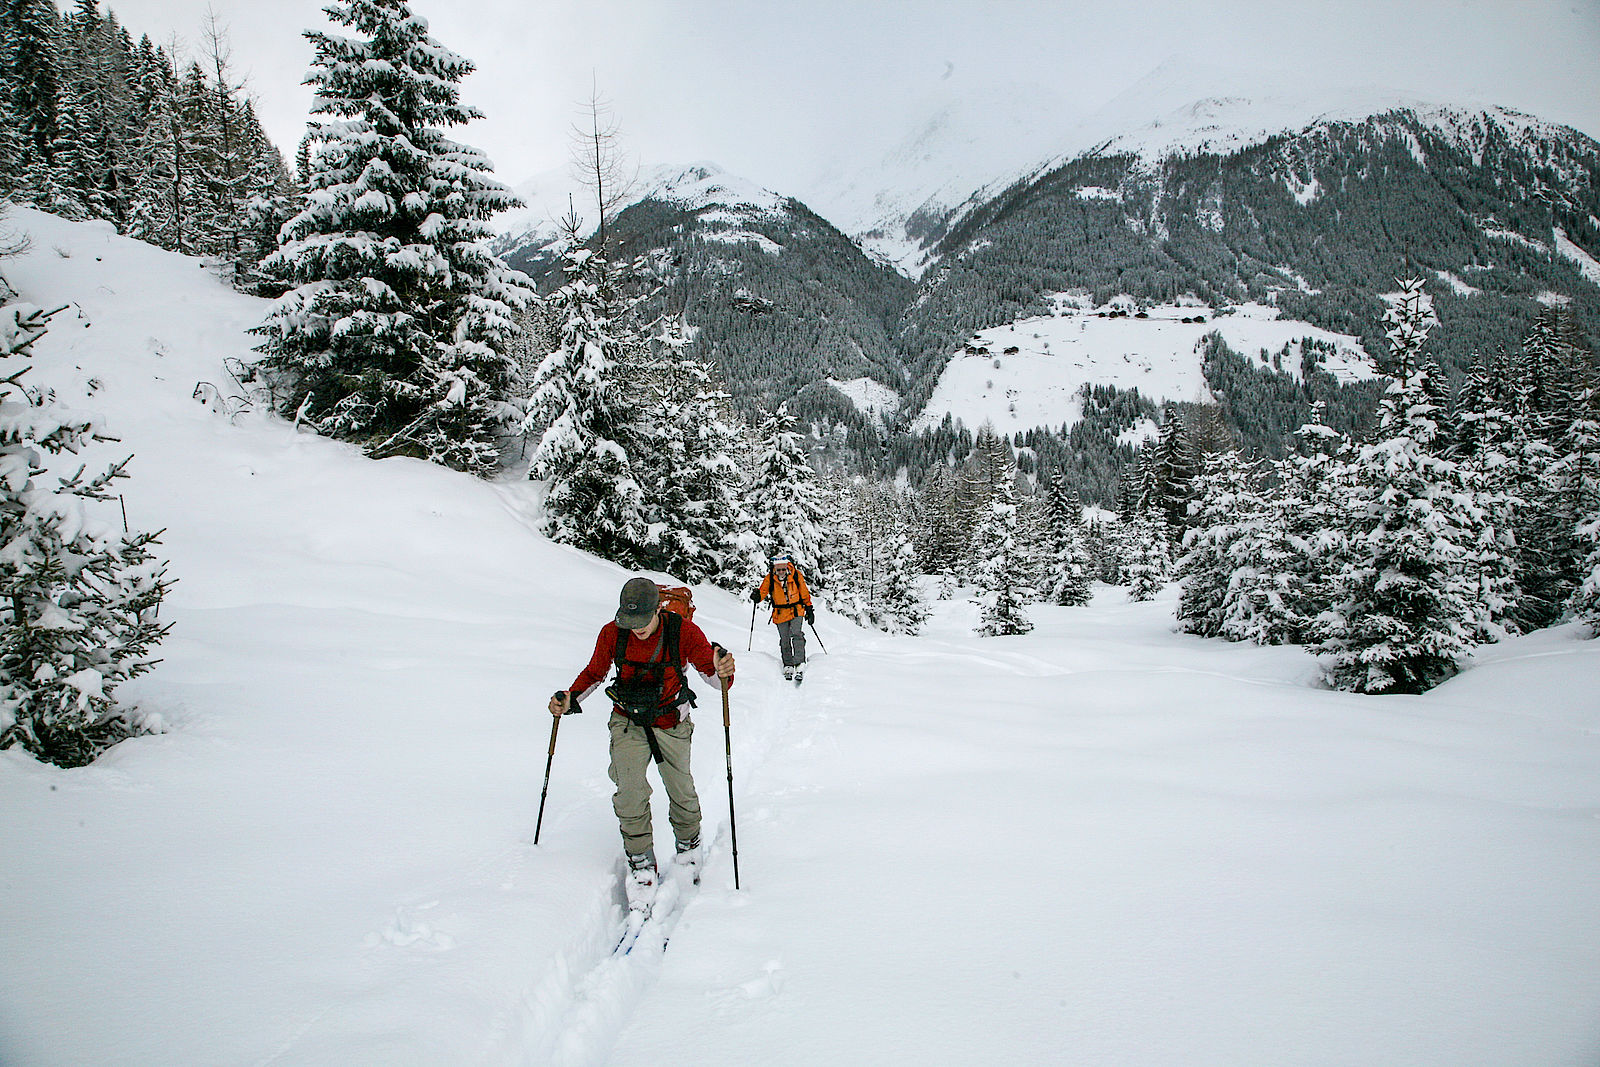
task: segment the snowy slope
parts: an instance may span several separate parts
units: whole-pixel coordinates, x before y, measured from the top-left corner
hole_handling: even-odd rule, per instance
[[[669,951],[616,958],[618,849],[599,708],[562,724],[540,846],[530,844],[551,723],[542,703],[580,667],[625,575],[534,535],[524,486],[482,483],[405,459],[376,462],[257,414],[231,421],[191,398],[196,380],[222,382],[221,358],[245,353],[263,304],[221,289],[195,262],[79,225],[19,210],[35,250],[3,271],[35,303],[73,303],[38,347],[37,380],[104,414],[135,459],[126,489],[133,523],[163,526],[175,587],[163,665],[120,691],[171,726],[70,773],[0,752],[0,1061],[9,1064],[650,1064],[1295,1063],[1568,1067],[1600,1058],[1600,649],[1565,626],[1485,651],[1470,671],[1423,698],[1363,698],[1314,688],[1312,662],[1299,650],[1220,645],[1172,633],[1171,598],[1135,606],[1107,588],[1088,609],[1037,608],[1028,638],[977,640],[969,603],[945,603],[923,639],[866,634],[821,611],[811,673],[800,690],[780,681],[769,627],[758,623],[731,696],[742,890],[733,890],[718,706],[703,682],[695,766],[712,846],[704,884],[676,920]],[[700,588],[698,622],[733,648],[752,625],[747,600]]]
[[[1107,308],[1089,309],[1065,296],[1056,300],[1056,314],[980,331],[948,362],[928,403],[914,425],[936,427],[948,413],[972,430],[988,422],[1000,433],[1077,423],[1083,415],[1079,391],[1084,384],[1136,388],[1148,399],[1197,402],[1212,400],[1201,367],[1205,337],[1217,332],[1235,350],[1255,360],[1264,348],[1270,355],[1306,337],[1338,346],[1323,367],[1345,382],[1374,377],[1377,372],[1358,339],[1278,317],[1277,309],[1244,304],[1221,316],[1204,306],[1157,306],[1147,309],[1148,318],[1107,317]],[[1298,377],[1300,369],[1297,353],[1280,368]]]

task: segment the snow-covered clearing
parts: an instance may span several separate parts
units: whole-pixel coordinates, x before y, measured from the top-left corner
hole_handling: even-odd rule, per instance
[[[865,414],[876,414],[886,420],[892,418],[899,408],[902,399],[895,390],[871,378],[862,377],[848,380],[827,379],[827,383],[849,399],[858,410]]]
[[[968,346],[951,357],[916,427],[938,426],[947,413],[974,430],[988,420],[1000,432],[1075,423],[1083,416],[1079,391],[1084,384],[1135,388],[1151,400],[1202,401],[1211,399],[1202,370],[1201,342],[1212,332],[1220,333],[1229,346],[1254,361],[1264,348],[1270,356],[1306,337],[1334,344],[1337,350],[1323,365],[1327,371],[1344,381],[1374,377],[1375,369],[1358,339],[1279,317],[1276,309],[1253,304],[1239,305],[1231,314],[1215,315],[1210,308],[1175,305],[1148,308],[1146,318],[1106,316],[1107,308],[1087,310],[1058,301],[1059,314],[1028,319],[978,332]],[[1280,368],[1285,372],[1300,375],[1298,346]]]
[[[1565,626],[1484,651],[1470,671],[1422,698],[1363,698],[1316,689],[1312,662],[1298,650],[1225,645],[1172,633],[1170,599],[1135,606],[1107,588],[1088,609],[1034,608],[1036,632],[1021,639],[974,639],[970,604],[946,602],[922,639],[860,632],[824,610],[804,687],[781,682],[770,628],[759,623],[731,694],[742,885],[734,891],[718,701],[702,680],[696,771],[712,844],[702,886],[672,920],[670,949],[609,957],[619,929],[618,848],[600,707],[562,722],[540,846],[531,843],[551,722],[543,702],[582,666],[625,573],[537,537],[522,486],[486,484],[407,460],[376,463],[264,417],[228,421],[190,398],[194,384],[246,349],[262,303],[224,291],[190,260],[21,210],[36,250],[4,272],[35,303],[76,302],[38,346],[37,379],[101,409],[136,458],[126,490],[133,523],[164,526],[174,588],[164,665],[119,692],[167,718],[171,732],[122,744],[91,768],[66,772],[0,753],[0,1061],[9,1064],[972,1064],[976,1063],[1461,1065],[1571,1067],[1600,1059],[1600,648]],[[697,622],[737,651],[750,626],[749,601],[702,587]]]
[[[1556,227],[1553,232],[1556,252],[1574,263],[1583,277],[1596,285],[1600,285],[1600,261],[1572,240],[1562,228]]]

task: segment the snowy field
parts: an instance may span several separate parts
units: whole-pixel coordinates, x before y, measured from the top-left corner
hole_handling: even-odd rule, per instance
[[[1377,373],[1358,339],[1279,317],[1276,309],[1254,304],[1239,305],[1231,314],[1215,315],[1209,307],[1151,306],[1147,318],[1106,316],[1107,308],[1084,309],[1061,297],[1054,315],[1028,319],[978,332],[946,366],[916,428],[937,426],[948,413],[974,431],[987,420],[1001,433],[1079,422],[1083,414],[1079,391],[1084,384],[1136,388],[1148,399],[1196,402],[1212,400],[1203,376],[1201,348],[1207,335],[1218,332],[1232,349],[1255,361],[1264,348],[1271,357],[1289,343],[1296,346],[1281,370],[1299,377],[1299,341],[1306,337],[1337,346],[1323,367],[1342,381],[1371,378]]]
[[[1600,1057],[1600,644],[1565,626],[1485,650],[1467,672],[1424,697],[1367,698],[1317,689],[1312,661],[1296,649],[1225,645],[1173,633],[1171,598],[1137,606],[1107,587],[1087,609],[1036,608],[1027,638],[975,639],[971,605],[947,601],[922,639],[870,634],[821,610],[811,672],[800,690],[781,682],[770,627],[751,629],[748,600],[699,588],[697,622],[740,654],[732,707],[741,885],[735,892],[717,694],[703,680],[695,767],[712,844],[703,884],[655,934],[671,946],[618,958],[619,856],[600,709],[562,721],[540,846],[531,843],[551,722],[543,702],[581,667],[626,575],[533,534],[528,493],[406,461],[375,462],[261,416],[229,420],[191,398],[197,380],[221,381],[220,359],[245,354],[262,303],[225,291],[191,260],[32,212],[15,213],[35,251],[0,267],[28,300],[72,304],[37,348],[36,381],[103,412],[135,459],[126,491],[133,524],[163,527],[174,587],[164,664],[119,692],[169,725],[75,772],[44,767],[12,749],[0,756],[0,1063],[11,1065],[784,1064],[1406,1065],[1592,1067]]]

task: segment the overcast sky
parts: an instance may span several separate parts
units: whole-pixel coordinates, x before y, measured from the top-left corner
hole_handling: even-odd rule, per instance
[[[1246,0],[1134,2],[1067,0],[413,0],[438,42],[474,61],[479,69],[462,83],[463,98],[487,116],[453,135],[486,151],[508,185],[566,163],[569,128],[595,83],[609,100],[628,146],[645,163],[709,161],[781,192],[795,192],[838,155],[886,150],[902,137],[925,101],[1011,81],[1044,84],[1087,114],[1173,55],[1231,69],[1305,69],[1326,80],[1396,89],[1446,101],[1464,99],[1515,107],[1600,137],[1600,0]],[[304,28],[348,32],[330,25],[319,0],[104,0],[133,35],[195,43],[208,5],[228,29],[237,67],[246,75],[269,133],[290,156],[306,122],[310,93],[301,83],[312,56]]]

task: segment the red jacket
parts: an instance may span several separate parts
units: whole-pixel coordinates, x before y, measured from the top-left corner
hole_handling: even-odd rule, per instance
[[[642,642],[629,631],[622,630],[613,622],[609,622],[600,630],[591,660],[569,688],[573,698],[579,700],[604,681],[610,673],[615,661],[616,641],[620,634],[629,642],[625,649],[626,658],[635,661],[658,659],[666,654],[664,624]],[[678,648],[685,663],[693,666],[709,679],[715,677],[715,665],[712,645],[697,625],[686,619],[681,624]],[[668,670],[664,675],[661,705],[668,708],[681,689],[682,682],[676,670]],[[619,669],[619,681],[629,681],[636,672],[635,668],[625,665]]]

